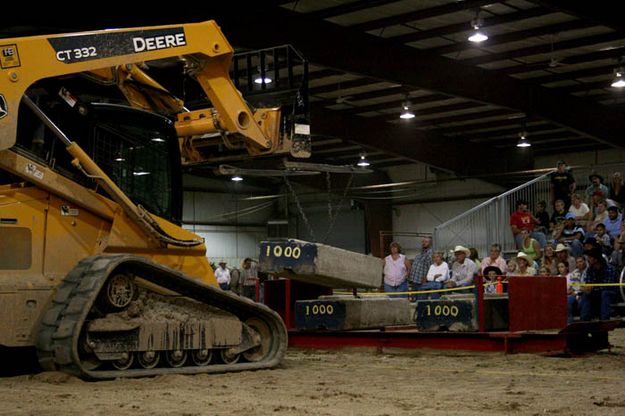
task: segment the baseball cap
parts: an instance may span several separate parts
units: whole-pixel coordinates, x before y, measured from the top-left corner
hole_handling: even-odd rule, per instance
[[[574,219],[572,220],[576,219],[575,213],[574,215],[572,212],[568,212],[565,216],[565,219]]]

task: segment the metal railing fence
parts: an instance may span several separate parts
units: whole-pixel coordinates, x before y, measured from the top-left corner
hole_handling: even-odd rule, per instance
[[[448,251],[457,245],[476,248],[481,259],[487,255],[491,244],[496,243],[501,245],[504,253],[516,253],[516,247],[509,223],[511,214],[516,208],[516,201],[520,199],[528,200],[530,212],[534,213],[538,201],[547,201],[547,211],[551,216],[552,210],[550,203],[550,171],[496,197],[490,199],[434,228],[433,243],[436,250]],[[597,173],[603,176],[605,185],[609,187],[614,172],[619,171],[625,176],[625,162],[590,166],[575,166],[571,171],[576,180],[577,188],[576,192],[585,199],[585,189],[591,184],[588,176],[592,173]]]

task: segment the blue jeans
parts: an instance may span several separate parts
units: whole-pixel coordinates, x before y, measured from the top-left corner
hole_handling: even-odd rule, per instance
[[[541,249],[545,247],[547,243],[545,234],[541,232],[533,231],[528,235],[536,240],[537,240],[540,245]],[[515,236],[516,245],[518,250],[521,251],[523,246],[523,235],[520,233]]]
[[[610,306],[615,299],[617,293],[612,290],[603,290],[594,290],[590,293],[582,293],[580,304],[580,317],[582,321],[589,321],[593,315],[593,309],[599,308],[600,315],[600,320],[608,320],[610,317]]]
[[[577,299],[577,295],[568,295],[567,300],[567,323],[571,324],[574,320],[574,313],[578,305]]]
[[[229,290],[229,284],[227,283],[219,283],[219,287],[223,290]]]
[[[428,282],[415,286],[415,291],[434,290],[440,289],[443,287],[443,283],[434,281],[428,281]],[[440,292],[435,292],[428,294],[417,294],[416,297],[417,301],[420,300],[424,300],[429,298],[434,299],[440,299]]]
[[[387,292],[407,292],[408,290],[408,283],[409,282],[405,281],[404,282],[397,286],[393,286],[389,285],[386,283],[384,283],[384,291]],[[406,294],[402,294],[400,295],[389,295],[389,297],[394,298],[406,298],[409,296]]]

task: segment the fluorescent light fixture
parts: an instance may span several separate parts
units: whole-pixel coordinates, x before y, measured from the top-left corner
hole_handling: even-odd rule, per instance
[[[160,137],[155,137],[150,140],[153,142],[162,143],[166,140]]]
[[[476,43],[480,43],[487,40],[488,36],[477,28],[473,34],[467,39],[470,41]]]
[[[151,173],[151,172],[139,170],[140,171],[134,171],[133,174],[135,176],[141,176],[150,175]]]
[[[488,37],[481,29],[483,25],[482,19],[479,16],[479,10],[478,8],[475,18],[471,22],[471,26],[474,30],[472,34],[468,38],[469,41],[476,43],[480,43],[488,39]]]
[[[411,104],[409,101],[405,101],[402,105],[402,111],[400,115],[401,120],[402,119],[411,119],[415,117],[415,115],[410,108],[411,108]]]
[[[235,175],[231,177],[231,180],[235,182],[238,182],[243,181],[243,178],[240,176],[236,174]]]
[[[614,78],[611,84],[611,87],[617,88],[621,88],[625,87],[625,70],[623,67],[619,67],[614,70]]]
[[[120,154],[114,157],[116,158],[112,159],[116,162],[124,162],[125,160],[125,158]]]
[[[522,132],[520,133],[519,134],[519,140],[516,146],[521,148],[530,147],[531,145],[530,141],[526,138],[527,134],[526,132]]]
[[[368,160],[367,161],[366,156],[363,152],[361,155],[360,153],[360,158],[357,164],[357,166],[363,167],[367,167],[371,165],[370,164]]]

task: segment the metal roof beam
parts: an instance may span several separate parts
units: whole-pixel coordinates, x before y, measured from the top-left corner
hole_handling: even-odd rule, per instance
[[[398,0],[365,0],[361,1],[355,1],[348,3],[326,8],[319,10],[307,13],[308,16],[319,19],[324,19],[345,14],[359,11],[365,9],[382,6],[386,4],[395,2]]]
[[[561,23],[506,33],[499,35],[490,36],[485,42],[479,45],[479,47],[489,47],[549,34],[587,28],[594,26],[590,22],[579,20],[575,20]],[[465,39],[465,41],[445,46],[428,49],[430,51],[439,55],[443,55],[468,49],[475,48],[476,44]],[[484,25],[484,30],[488,29]]]
[[[555,11],[561,12],[576,16],[590,21],[598,25],[608,26],[613,29],[621,32],[625,32],[625,22],[616,2],[606,2],[606,4],[598,4],[595,2],[583,1],[579,2],[573,1],[537,0],[529,0],[532,2]]]
[[[462,63],[472,65],[480,65],[503,60],[506,60],[528,56],[552,53],[554,51],[570,49],[623,40],[625,35],[615,32],[567,40],[553,43],[553,47],[550,43],[540,45],[517,49],[499,53],[495,53],[473,58],[462,60]]]
[[[406,43],[443,36],[460,32],[466,31],[471,29],[469,21],[461,23],[449,25],[402,35],[395,36],[388,38],[396,42]],[[483,27],[487,28],[492,26],[504,24],[518,21],[548,14],[544,8],[538,7],[528,9],[483,19]]]
[[[466,0],[468,1],[457,2],[420,10],[379,19],[373,20],[350,26],[354,30],[366,32],[372,30],[389,26],[403,24],[414,21],[456,12],[473,8],[477,8],[489,4],[498,3],[498,1],[488,0]]]

